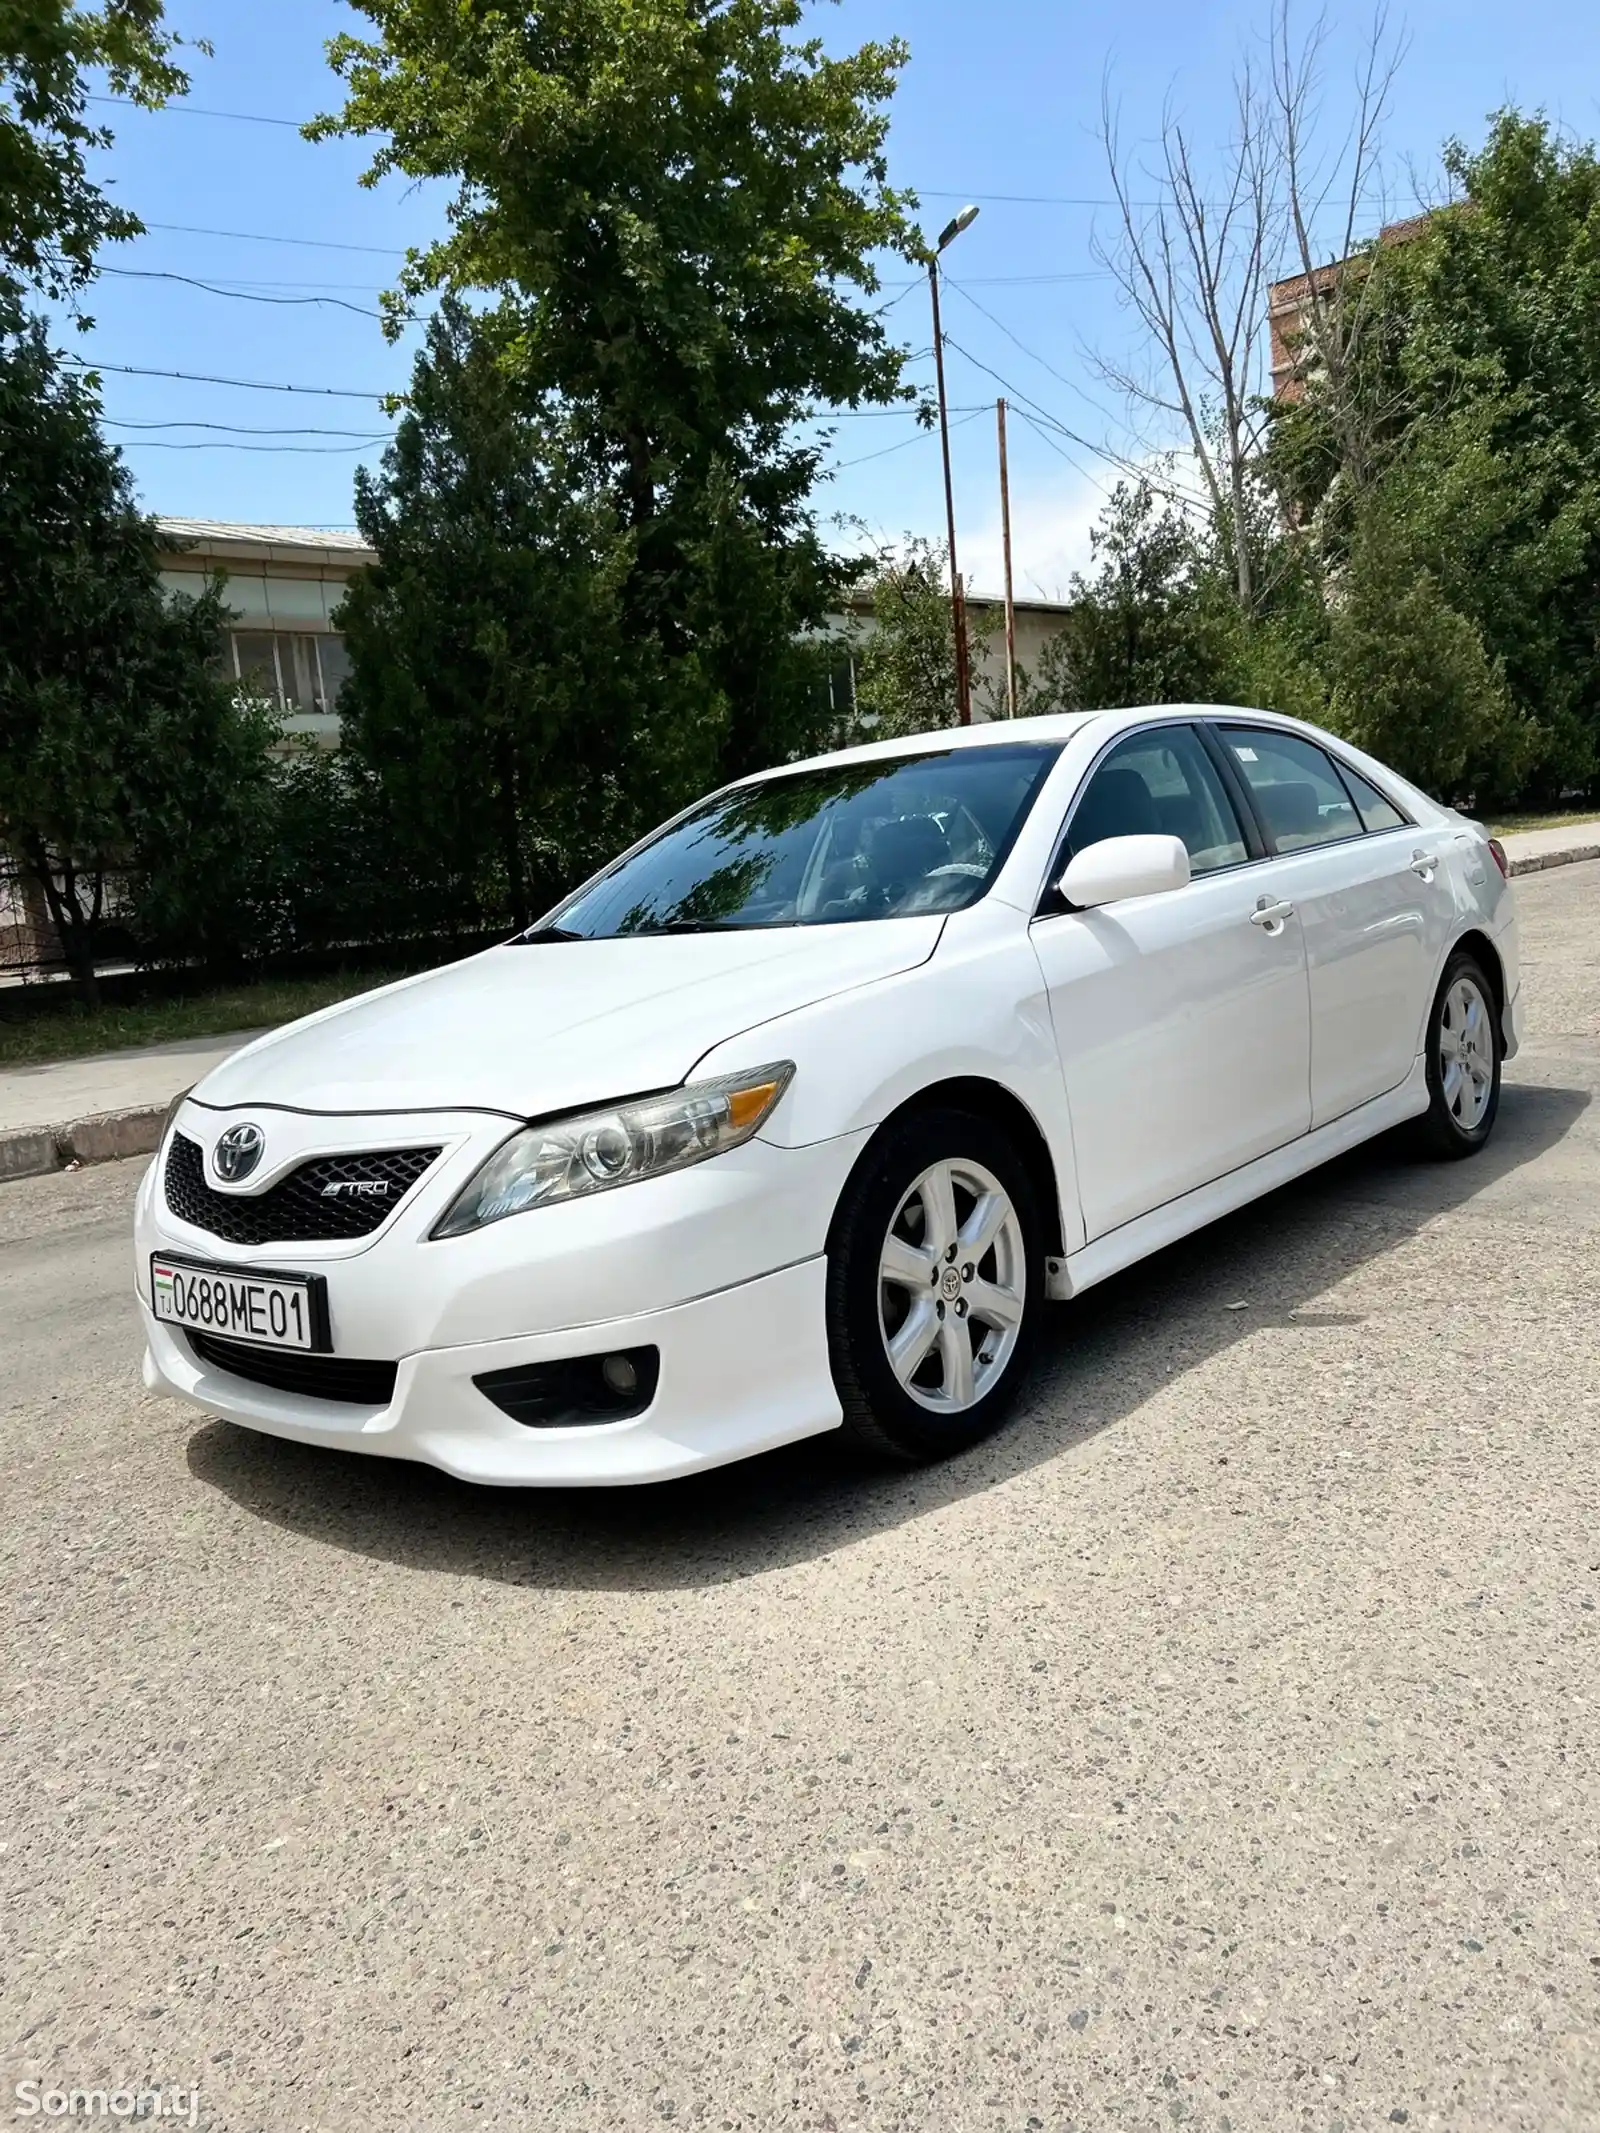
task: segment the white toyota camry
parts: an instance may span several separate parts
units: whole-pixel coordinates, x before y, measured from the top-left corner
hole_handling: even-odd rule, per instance
[[[137,1201],[137,1267],[149,1385],[257,1431],[417,1461],[493,1484],[625,1483],[675,1476],[839,1427],[880,1456],[923,1462],[969,1445],[996,1427],[1017,1394],[1043,1309],[1373,1135],[1407,1121],[1438,1155],[1469,1155],[1487,1141],[1520,1021],[1515,923],[1503,852],[1482,830],[1332,736],[1267,712],[1169,707],[1055,717],[880,743],[773,772],[721,791],[638,845],[516,941],[307,1018],[231,1056],[178,1105]]]

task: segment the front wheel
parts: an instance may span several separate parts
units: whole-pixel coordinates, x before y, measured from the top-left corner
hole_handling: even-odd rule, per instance
[[[1495,990],[1477,958],[1463,950],[1449,959],[1436,996],[1427,1032],[1426,1067],[1430,1107],[1418,1124],[1425,1151],[1449,1159],[1474,1154],[1487,1143],[1495,1123],[1500,1095],[1503,1046]]]
[[[915,1113],[885,1129],[847,1188],[830,1236],[827,1305],[830,1353],[848,1438],[875,1455],[908,1465],[930,1462],[976,1444],[1005,1420],[1023,1381],[1043,1300],[1040,1216],[1032,1181],[1007,1134],[987,1120],[962,1111]]]

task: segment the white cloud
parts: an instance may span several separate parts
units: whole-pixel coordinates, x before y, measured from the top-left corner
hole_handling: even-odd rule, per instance
[[[1086,571],[1090,562],[1090,532],[1106,501],[1105,489],[1083,476],[1063,470],[1063,479],[1038,485],[1013,483],[1011,505],[1014,588],[1017,599],[1065,600],[1073,572]],[[972,525],[958,525],[958,543],[963,575],[976,594],[999,597],[1004,586],[1003,547],[998,500],[984,517]]]

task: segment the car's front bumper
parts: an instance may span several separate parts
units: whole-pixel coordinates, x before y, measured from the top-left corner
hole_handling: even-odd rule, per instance
[[[566,1331],[414,1353],[401,1360],[392,1401],[378,1409],[308,1398],[258,1385],[201,1363],[180,1332],[157,1322],[144,1305],[146,1385],[245,1426],[305,1443],[425,1462],[472,1482],[514,1485],[612,1485],[664,1480],[741,1458],[838,1426],[842,1419],[829,1368],[824,1315],[825,1260],[819,1257],[679,1306]],[[513,1420],[476,1387],[474,1378],[489,1371],[648,1344],[660,1349],[660,1381],[652,1405],[634,1418],[573,1427],[533,1428]]]
[[[139,1190],[136,1217],[136,1282],[146,1335],[145,1384],[244,1426],[305,1442],[427,1462],[464,1479],[501,1484],[626,1483],[671,1478],[838,1426],[842,1418],[829,1370],[824,1303],[827,1228],[865,1133],[791,1150],[756,1141],[682,1172],[506,1219],[457,1239],[436,1240],[431,1231],[475,1166],[503,1139],[511,1123],[500,1118],[300,1119],[260,1110],[274,1143],[296,1159],[308,1148],[444,1143],[445,1154],[372,1235],[339,1243],[232,1246],[177,1218],[165,1200],[162,1150]],[[204,1361],[181,1332],[153,1318],[148,1277],[151,1252],[172,1252],[239,1272],[310,1273],[325,1279],[333,1356],[398,1365],[392,1397],[379,1408],[281,1390]],[[528,1426],[504,1412],[473,1381],[485,1373],[648,1345],[660,1350],[660,1380],[650,1405],[636,1417],[556,1427]],[[241,1114],[190,1103],[176,1123],[208,1146]]]

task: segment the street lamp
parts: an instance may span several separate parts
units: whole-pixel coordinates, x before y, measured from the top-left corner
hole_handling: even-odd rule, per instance
[[[969,203],[944,227],[927,259],[932,303],[934,345],[945,486],[957,695],[960,724],[971,724],[971,693],[964,597],[958,566],[940,305],[938,260],[943,251],[978,218],[980,208]]]

